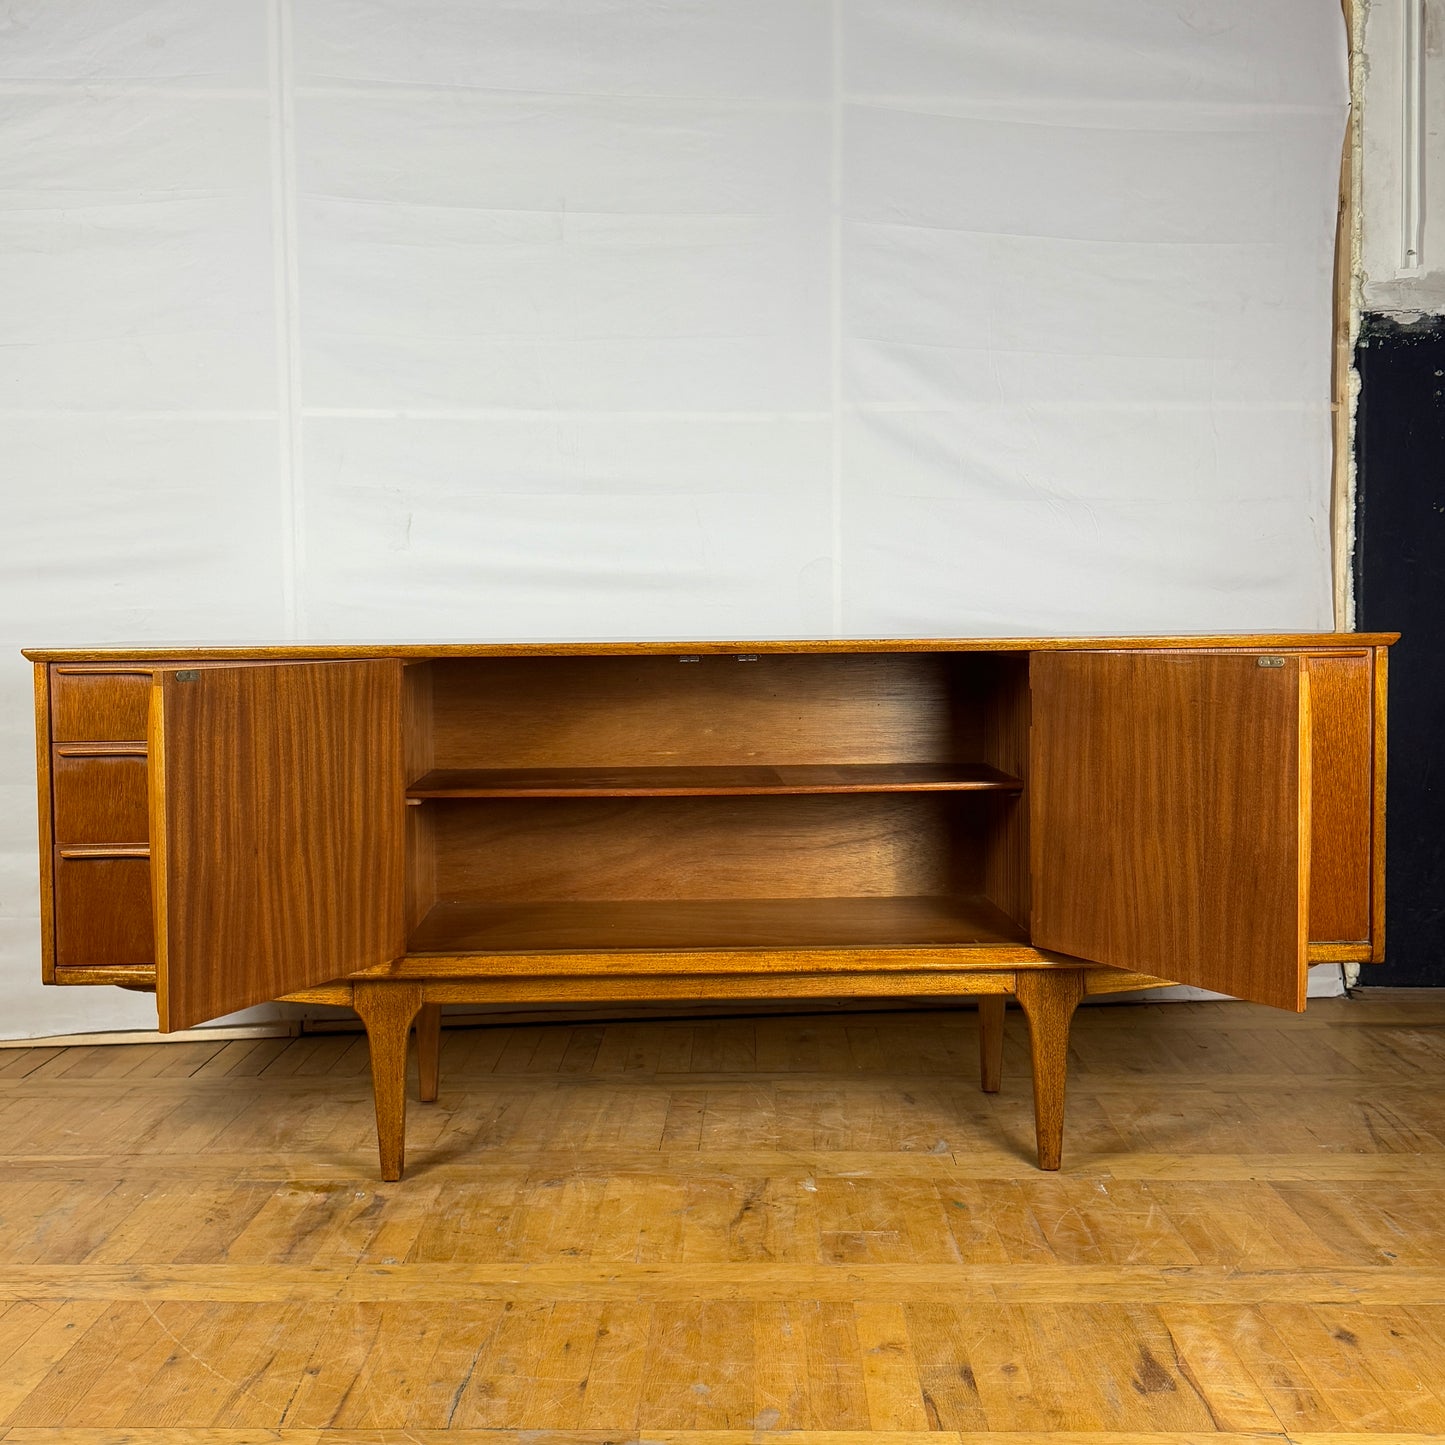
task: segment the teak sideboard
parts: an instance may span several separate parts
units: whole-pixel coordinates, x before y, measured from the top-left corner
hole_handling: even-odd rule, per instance
[[[1039,1167],[1060,1166],[1069,1021],[1083,997],[1176,981],[1298,1011],[1310,963],[1382,957],[1387,634],[968,640],[35,649],[45,982],[154,989],[161,1030],[185,1028],[266,1000],[351,1004],[369,1033],[382,1177],[402,1175],[407,1048],[415,1026],[423,1100],[436,1098],[441,1005],[978,996],[983,1088],[999,1088],[1005,997],[1016,997],[1029,1022]]]

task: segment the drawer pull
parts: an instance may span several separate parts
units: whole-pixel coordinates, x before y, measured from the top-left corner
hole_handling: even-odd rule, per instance
[[[148,666],[98,666],[56,665],[54,670],[58,675],[73,676],[130,676],[134,675],[150,676],[154,669]]]
[[[147,757],[147,745],[142,742],[118,742],[116,743],[89,743],[57,745],[55,750],[58,757],[71,758],[137,757],[143,758]]]
[[[80,845],[82,846],[60,847],[58,853],[61,859],[76,861],[121,858],[150,858],[150,845]]]

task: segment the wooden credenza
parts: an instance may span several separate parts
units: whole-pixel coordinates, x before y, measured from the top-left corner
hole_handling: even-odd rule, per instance
[[[35,649],[45,981],[155,989],[161,1029],[184,1028],[263,1001],[293,999],[353,1005],[369,1032],[383,1178],[402,1174],[407,1042],[417,1032],[423,1099],[435,1097],[442,1004],[978,996],[983,1088],[998,1088],[1005,999],[1014,995],[1030,1023],[1039,1166],[1059,1167],[1069,1020],[1082,997],[1176,981],[1300,1010],[1309,963],[1382,957],[1386,649],[1393,635],[1323,635],[971,640]]]

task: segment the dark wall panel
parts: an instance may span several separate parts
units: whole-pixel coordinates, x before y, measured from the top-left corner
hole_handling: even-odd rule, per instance
[[[1367,314],[1355,356],[1361,379],[1356,452],[1358,471],[1356,569],[1358,624],[1364,630],[1399,630],[1403,637],[1391,654],[1386,963],[1361,969],[1364,986],[1445,986],[1445,689],[1445,317],[1431,317],[1409,323]]]

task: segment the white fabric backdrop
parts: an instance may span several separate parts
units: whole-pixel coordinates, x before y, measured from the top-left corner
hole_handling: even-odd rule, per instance
[[[978,634],[1328,627],[1330,256],[1345,89],[1345,41],[1336,0],[411,0],[0,0],[0,405],[5,443],[0,581],[0,1034],[154,1023],[148,999],[38,986],[30,680],[20,644],[199,639]]]

